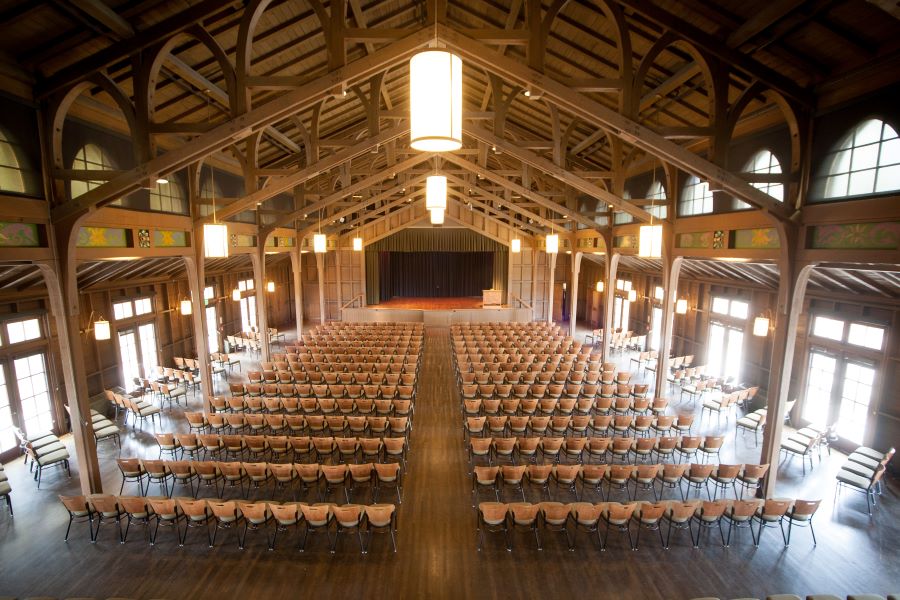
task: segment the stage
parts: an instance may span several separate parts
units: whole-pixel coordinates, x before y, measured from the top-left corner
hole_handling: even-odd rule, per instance
[[[528,322],[532,320],[532,310],[525,308],[514,308],[507,306],[498,306],[482,307],[482,298],[478,297],[414,298],[396,297],[379,304],[360,308],[346,308],[342,310],[342,320],[352,322],[422,322],[428,325],[447,326],[458,323],[501,322]]]

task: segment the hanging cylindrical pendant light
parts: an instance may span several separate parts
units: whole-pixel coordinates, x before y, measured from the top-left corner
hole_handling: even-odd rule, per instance
[[[204,256],[208,258],[227,258],[229,255],[228,238],[228,230],[226,225],[221,223],[208,223],[203,226],[204,244]]]
[[[314,253],[325,253],[327,249],[327,241],[326,234],[318,233],[313,235],[313,247]]]
[[[521,241],[519,238],[515,238],[511,240],[511,252],[514,253],[520,253],[521,251]]]
[[[638,256],[644,258],[660,258],[662,246],[662,225],[642,225],[639,230],[639,249]]]
[[[462,116],[462,62],[460,58],[446,51],[438,50],[429,50],[418,53],[410,59],[410,120],[411,146],[415,150],[438,152],[458,150],[462,144],[461,130]]]
[[[363,247],[363,241],[361,237],[357,237],[353,238],[353,250],[356,251],[362,251]]]
[[[447,204],[447,177],[439,175],[427,176],[426,183],[426,208],[429,210],[446,210]]]
[[[101,317],[100,319],[94,322],[94,334],[95,340],[109,340],[111,336],[110,325],[109,321],[106,320]]]
[[[438,209],[430,209],[430,220],[431,224],[436,225],[440,225],[444,223],[444,210]]]
[[[550,254],[554,254],[558,253],[559,245],[559,239],[557,234],[548,234],[545,239],[545,249],[546,253]]]
[[[180,302],[180,310],[181,314],[186,316],[192,314],[192,305],[191,300],[185,299]]]

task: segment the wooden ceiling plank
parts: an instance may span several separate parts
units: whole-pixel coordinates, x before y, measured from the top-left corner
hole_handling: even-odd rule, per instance
[[[742,45],[770,27],[806,2],[808,0],[785,0],[777,2],[767,2],[762,9],[757,11],[736,30],[729,35],[726,42],[730,48],[738,48]]]
[[[129,39],[133,37],[136,32],[130,23],[111,8],[102,0],[64,0],[92,19],[102,25],[120,39]]]

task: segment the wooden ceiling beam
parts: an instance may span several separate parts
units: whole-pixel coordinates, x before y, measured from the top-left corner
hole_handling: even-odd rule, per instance
[[[137,33],[133,37],[114,44],[60,70],[35,86],[35,98],[41,100],[55,92],[64,90],[117,62],[123,60],[192,26],[235,5],[242,5],[241,0],[204,0]]]
[[[609,130],[624,141],[667,161],[675,166],[715,184],[725,191],[783,220],[791,219],[793,210],[745,182],[739,177],[655,133],[650,129],[587,97],[571,90],[551,78],[463,36],[450,28],[439,26],[439,36],[467,61],[482,68],[543,91],[547,98],[569,114]],[[468,133],[479,132],[478,138],[496,141],[506,146],[506,153],[528,156],[490,133],[470,125],[465,125]],[[642,220],[649,221],[649,216],[644,211],[622,208]],[[603,193],[597,197],[613,196],[621,205],[621,200],[601,189]],[[546,165],[549,161],[541,159],[542,164]]]
[[[96,207],[137,190],[150,175],[158,173],[168,173],[186,167],[192,163],[247,137],[257,130],[284,119],[311,105],[328,97],[333,89],[343,83],[363,80],[372,75],[404,61],[431,40],[431,32],[423,30],[415,35],[385,47],[374,54],[361,58],[333,71],[329,75],[315,79],[297,90],[277,97],[245,113],[216,126],[213,130],[135,168],[118,178],[89,191],[76,199],[55,208],[52,215],[54,219],[60,219]]]
[[[738,48],[779,21],[790,13],[804,4],[808,0],[785,0],[778,2],[770,2],[765,4],[762,9],[757,11],[737,29],[728,36],[726,43],[731,48]]]
[[[112,9],[102,0],[64,0],[69,4],[73,6],[96,22],[100,24],[120,39],[128,39],[134,36],[135,31],[131,24]]]

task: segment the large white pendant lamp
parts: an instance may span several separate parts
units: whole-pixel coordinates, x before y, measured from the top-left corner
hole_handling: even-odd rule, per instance
[[[514,253],[520,253],[521,251],[521,241],[519,238],[515,238],[511,240],[511,252]]]
[[[442,50],[429,50],[418,53],[410,59],[410,117],[411,147],[416,150],[438,152],[458,150],[462,144],[461,130],[462,116],[462,62],[459,57]]]
[[[662,246],[662,225],[642,225],[639,231],[639,247],[638,256],[645,258],[660,258]]]
[[[360,237],[356,237],[354,238],[353,239],[353,251],[358,251],[356,252],[362,251],[363,247],[363,239]]]
[[[216,223],[206,223],[203,228],[204,242],[204,256],[207,258],[227,258],[229,255],[228,240],[228,230],[226,224]]]
[[[100,319],[94,322],[94,336],[96,340],[109,340],[111,336],[110,325],[109,321],[106,320],[101,317]]]
[[[430,220],[431,224],[436,225],[440,225],[444,223],[444,210],[440,209],[430,209]]]
[[[313,247],[314,253],[320,254],[321,253],[325,253],[327,248],[327,239],[325,234],[320,233],[316,233],[313,237]]]
[[[426,183],[426,208],[431,211],[438,210],[446,210],[447,204],[447,177],[440,175],[427,176]]]
[[[557,234],[550,234],[546,236],[545,243],[545,250],[547,254],[557,254],[559,247],[559,239]]]

